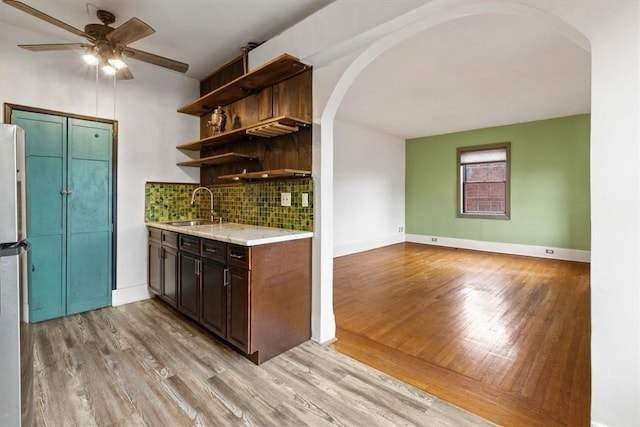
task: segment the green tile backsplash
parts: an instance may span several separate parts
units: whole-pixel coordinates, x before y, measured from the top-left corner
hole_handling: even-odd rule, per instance
[[[211,188],[214,195],[214,209],[217,215],[222,217],[226,221],[247,224],[308,231],[313,231],[313,179],[301,179],[292,180],[236,184]],[[185,184],[150,182],[145,184],[145,221],[166,221],[202,218],[209,218],[209,193],[203,190],[197,193],[195,206],[190,206],[191,194],[198,184]],[[290,192],[292,196],[292,207],[280,207],[280,192]],[[301,207],[301,193],[309,193],[309,207]]]

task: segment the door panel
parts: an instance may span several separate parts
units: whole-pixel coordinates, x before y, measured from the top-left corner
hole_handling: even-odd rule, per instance
[[[227,287],[224,282],[225,274],[225,266],[221,263],[203,258],[202,263],[202,273],[201,280],[202,284],[201,303],[201,322],[210,330],[223,338],[227,338]]]
[[[198,266],[199,260],[193,255],[180,251],[178,254],[179,276],[178,287],[178,309],[185,314],[191,317],[195,320],[199,320],[199,294],[200,278],[198,270]]]
[[[110,158],[112,137],[108,125],[75,119],[69,119],[68,195],[68,249],[67,266],[69,274],[68,280],[67,307],[69,314],[111,305],[112,268],[111,203],[111,165]]]
[[[36,322],[65,315],[66,286],[64,279],[65,275],[64,266],[59,255],[63,249],[63,237],[59,234],[53,235],[29,236],[32,247],[28,254],[28,269],[29,291],[28,295],[29,307],[29,322]]]
[[[28,254],[29,265],[28,272],[28,282],[29,320],[35,322],[65,315],[66,283],[66,266],[63,261],[66,256],[66,197],[61,193],[66,187],[67,170],[64,157],[67,147],[66,119],[62,117],[28,112],[13,111],[12,122],[25,129],[26,175],[27,238],[33,246]]]
[[[65,169],[63,159],[56,157],[32,156],[26,159],[26,169],[28,178],[26,191],[27,197],[27,206],[29,211],[27,228],[29,237],[43,235],[59,235],[64,232],[66,225],[63,213],[66,208],[66,199],[60,192],[66,187],[63,174]]]
[[[164,287],[163,285],[162,298],[172,306],[176,308],[178,295],[177,288],[178,279],[177,272],[177,260],[178,254],[177,250],[166,247],[162,248],[164,258],[162,262]]]
[[[229,290],[229,303],[228,308],[230,312],[228,315],[227,338],[229,342],[233,344],[246,353],[252,353],[249,343],[250,329],[250,309],[249,305],[250,297],[250,271],[236,267],[230,265],[229,272],[230,277]]]

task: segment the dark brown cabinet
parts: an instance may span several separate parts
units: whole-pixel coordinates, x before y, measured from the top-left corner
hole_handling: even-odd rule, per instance
[[[195,320],[200,320],[200,312],[199,308],[200,294],[200,239],[196,237],[183,235],[179,235],[178,270],[178,309],[182,312]]]
[[[230,282],[228,290],[229,300],[228,306],[229,316],[229,322],[227,340],[235,346],[247,353],[251,353],[250,348],[250,274],[249,270],[233,266],[232,265],[229,269]]]
[[[222,338],[227,338],[227,316],[229,273],[226,267],[226,243],[202,239],[201,246],[201,324],[211,331]]]
[[[192,235],[173,233],[166,238],[175,240],[177,250],[166,245],[174,244],[163,239],[161,231],[150,227],[148,248],[149,254],[149,289],[170,303],[169,290],[173,288],[174,307],[245,354],[255,363],[259,364],[305,341],[310,338],[311,298],[311,239],[303,239],[249,247],[200,238]],[[178,278],[175,286],[170,285],[170,277]]]
[[[177,249],[169,247],[165,245],[162,247],[163,283],[162,298],[174,307],[176,307],[177,303]]]
[[[148,266],[147,270],[148,286],[150,291],[175,307],[177,303],[177,242],[178,234],[173,232],[148,227]]]
[[[201,323],[208,329],[222,338],[226,338],[227,334],[227,300],[228,272],[224,264],[203,257],[201,267]]]
[[[148,230],[148,248],[147,253],[148,257],[147,276],[148,290],[159,296],[162,294],[162,258],[161,235],[161,230],[150,228]]]

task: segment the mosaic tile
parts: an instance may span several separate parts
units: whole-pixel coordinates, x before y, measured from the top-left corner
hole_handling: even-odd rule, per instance
[[[239,185],[218,186],[211,188],[214,196],[214,211],[226,221],[247,224],[308,231],[314,230],[313,211],[313,179],[249,183]],[[192,193],[199,184],[182,184],[154,182],[146,182],[145,187],[145,221],[164,221],[209,218],[209,195],[204,191],[197,192],[195,207],[190,204]],[[280,192],[292,192],[292,207],[280,207]],[[309,193],[309,207],[301,207],[301,193]]]

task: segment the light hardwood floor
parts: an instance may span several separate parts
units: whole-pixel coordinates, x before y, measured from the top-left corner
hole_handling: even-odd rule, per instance
[[[326,347],[307,342],[257,367],[157,300],[148,300],[119,307],[112,307],[30,325],[34,339],[35,389],[34,393],[36,426],[232,426],[236,425],[259,426],[393,426],[404,425],[435,426],[486,426],[490,423]]]
[[[478,252],[407,243],[403,243],[371,251],[338,258],[334,262],[334,305],[338,331],[336,349],[459,406],[501,425],[588,426],[590,415],[590,273],[589,264]]]

